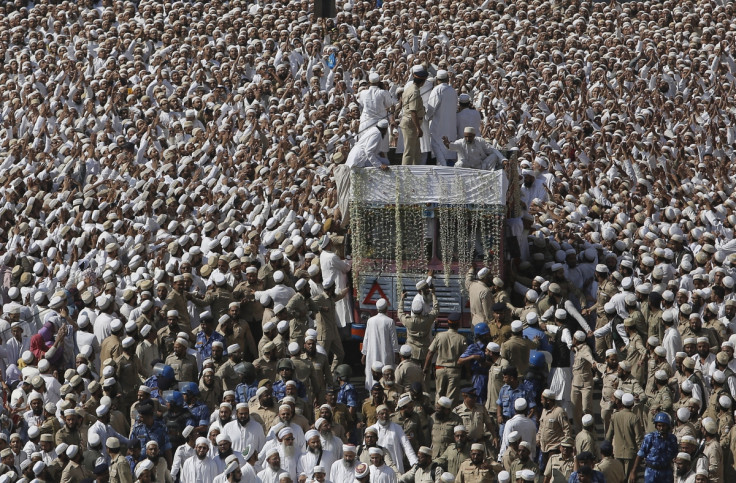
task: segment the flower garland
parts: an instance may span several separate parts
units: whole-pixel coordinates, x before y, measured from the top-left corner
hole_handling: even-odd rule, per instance
[[[402,275],[403,271],[403,231],[401,221],[401,211],[400,207],[401,187],[400,177],[397,176],[395,186],[395,204],[394,208],[395,224],[395,252],[396,294],[396,300],[400,300],[403,289],[403,279]]]

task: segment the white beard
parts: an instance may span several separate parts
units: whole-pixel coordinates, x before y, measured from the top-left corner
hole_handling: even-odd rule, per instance
[[[295,454],[295,447],[292,445],[283,445],[283,452],[285,457],[293,457]]]

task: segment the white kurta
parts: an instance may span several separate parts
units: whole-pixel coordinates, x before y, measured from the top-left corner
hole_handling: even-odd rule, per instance
[[[486,141],[479,137],[475,137],[472,143],[466,142],[464,138],[451,142],[448,149],[458,154],[458,161],[455,166],[474,169],[490,170],[500,168],[504,158],[502,154],[494,148]]]
[[[383,153],[387,152],[387,148],[383,148],[384,140],[387,144],[388,135],[384,136],[377,127],[371,127],[365,132],[351,150],[348,155],[346,166],[351,167],[380,167],[381,165],[388,164],[388,159],[381,157],[379,153]]]
[[[339,460],[331,451],[326,451],[322,450],[321,457],[319,453],[315,454],[309,451],[302,454],[299,459],[297,471],[299,473],[305,473],[310,478],[312,478],[314,474],[314,467],[318,465],[324,466],[326,468],[330,468],[334,462]]]
[[[671,326],[670,328],[666,329],[663,336],[662,345],[666,351],[666,358],[669,364],[675,367],[675,359],[676,353],[682,351],[683,345],[681,336],[678,330]]]
[[[445,148],[442,140],[445,136],[451,141],[456,140],[457,126],[457,114],[458,98],[457,93],[454,88],[446,83],[440,83],[434,87],[430,94],[426,107],[426,118],[428,118],[431,137],[431,145],[433,153],[437,159],[438,165],[447,166],[446,159],[456,159],[457,155]]]
[[[174,454],[172,467],[171,470],[171,475],[174,480],[176,480],[177,476],[182,470],[183,465],[185,461],[196,454],[195,448],[186,443],[177,448]]]
[[[249,445],[254,445],[255,448],[260,448],[265,444],[266,440],[261,424],[252,419],[243,427],[237,420],[229,422],[223,429],[224,433],[231,438],[233,450],[241,452]]]
[[[199,483],[209,481],[213,481],[217,474],[217,465],[208,456],[201,460],[196,455],[186,460],[181,471],[181,483]]]
[[[378,444],[386,449],[390,454],[398,469],[402,475],[405,471],[403,461],[405,454],[412,467],[417,461],[417,456],[403,430],[399,425],[390,421],[388,425],[384,426],[379,423],[372,426],[378,431]]]
[[[465,127],[473,127],[479,136],[481,133],[481,117],[480,112],[474,109],[466,108],[456,113],[456,135],[455,139],[459,139],[463,137]],[[448,136],[451,141],[453,139]]]
[[[505,424],[502,438],[501,447],[499,453],[499,462],[508,446],[508,436],[514,431],[518,431],[521,437],[521,440],[529,443],[531,450],[531,458],[534,459],[536,454],[536,436],[537,430],[535,422],[523,415],[518,414],[513,417]]]
[[[296,482],[297,478],[299,465],[299,461],[303,453],[295,446],[296,452],[291,456],[286,456],[283,444],[279,444],[279,450],[280,462],[282,470],[290,474],[292,480]]]
[[[362,110],[360,120],[358,138],[359,140],[381,120],[388,120],[389,115],[388,110],[396,103],[389,92],[376,86],[371,86],[359,93],[356,100]],[[387,135],[381,142],[381,152],[387,152],[389,145]]]
[[[341,460],[334,462],[332,466],[329,471],[329,479],[334,482],[350,482],[354,481],[355,469],[357,465],[355,461],[349,466],[346,465],[345,461],[341,459]]]
[[[348,274],[351,268],[350,263],[341,259],[333,252],[323,250],[320,256],[320,264],[323,280],[331,279],[335,281],[335,291],[339,292],[348,286]],[[336,309],[340,326],[345,327],[353,323],[353,317],[351,307],[347,296],[336,303]]]
[[[268,465],[267,467],[257,474],[257,476],[261,481],[261,483],[279,483],[279,475],[284,472],[281,468],[277,471],[273,471]]]
[[[370,483],[397,483],[397,475],[395,471],[386,465],[385,464],[378,468],[373,465],[370,465]]]
[[[371,371],[372,364],[376,361],[380,361],[385,365],[394,363],[395,354],[398,353],[399,347],[395,324],[394,320],[384,314],[380,313],[368,319],[366,326],[362,349],[362,354],[365,355],[365,369],[366,379],[365,386],[368,392],[374,383]]]

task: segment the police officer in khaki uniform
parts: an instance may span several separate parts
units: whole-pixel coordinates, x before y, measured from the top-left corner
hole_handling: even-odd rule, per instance
[[[601,415],[604,425],[604,433],[607,432],[610,422],[610,418],[615,408],[614,406],[613,395],[617,388],[619,383],[618,372],[618,357],[615,349],[608,349],[605,353],[606,358],[605,362],[596,364],[596,368],[602,379],[602,389],[600,405],[601,407]]]
[[[466,429],[463,425],[459,425],[454,428],[454,435],[455,443],[449,445],[445,451],[436,459],[437,463],[446,468],[448,472],[457,475],[461,464],[470,457],[470,450],[471,444],[468,440],[468,434]]]
[[[601,472],[604,476],[607,483],[623,483],[626,478],[623,465],[617,459],[613,458],[613,447],[610,441],[605,440],[600,445],[599,450],[601,454],[601,460],[595,465],[594,469]]]
[[[642,423],[632,410],[635,402],[633,394],[626,393],[621,397],[621,402],[617,402],[617,411],[612,415],[610,425],[605,438],[613,443],[614,455],[623,465],[625,474],[630,474],[633,462],[644,436],[644,432]]]
[[[543,408],[539,421],[539,429],[537,433],[537,443],[540,447],[543,455],[543,463],[549,461],[551,456],[559,453],[559,448],[561,443],[571,436],[571,430],[566,413],[562,407],[557,405],[554,392],[549,389],[545,389],[542,394],[541,401]]]
[[[492,421],[485,407],[477,403],[477,395],[474,387],[467,387],[462,389],[462,393],[463,403],[454,408],[453,412],[462,418],[463,425],[467,430],[469,439],[471,443],[478,442],[482,442],[485,433],[494,434]]]
[[[638,332],[635,320],[629,317],[624,320],[624,326],[629,338],[629,342],[626,346],[626,356],[625,361],[630,364],[633,377],[637,379],[641,385],[646,383],[646,363],[647,351],[642,339]]]
[[[434,287],[432,287],[432,309],[428,314],[424,315],[424,304],[421,299],[412,300],[411,313],[407,313],[400,309],[399,318],[400,322],[405,326],[407,332],[406,339],[406,344],[411,347],[411,358],[421,363],[425,360],[429,349],[432,329],[439,311],[439,304],[434,292]],[[405,290],[402,294],[399,307],[403,308],[405,298],[407,293]]]
[[[133,476],[128,462],[124,456],[120,452],[120,441],[115,437],[109,437],[106,441],[106,446],[111,460],[109,472],[109,483],[133,483]]]
[[[586,342],[586,333],[577,330],[573,336],[573,349],[574,355],[572,367],[571,401],[574,409],[574,421],[576,433],[581,429],[581,421],[583,414],[591,414],[593,409],[593,368],[596,363],[593,357],[592,351]]]
[[[544,483],[567,483],[574,469],[574,459],[573,452],[574,446],[572,438],[566,437],[559,445],[559,453],[551,456],[544,469]]]
[[[663,370],[658,370],[654,376],[656,387],[655,391],[649,402],[649,409],[650,417],[645,418],[646,424],[645,423],[646,432],[651,432],[656,430],[652,416],[660,412],[664,412],[671,415],[673,406],[671,392],[668,386],[668,374]]]
[[[424,374],[422,370],[421,359],[415,360],[412,356],[413,348],[407,344],[405,344],[400,347],[399,353],[401,361],[396,368],[395,373],[395,379],[397,384],[402,387],[404,392],[407,392],[413,383],[417,382],[423,385],[424,379]]]
[[[716,422],[711,419],[706,419],[703,425],[705,445],[703,451],[703,455],[708,459],[708,469],[709,483],[722,483],[724,474],[723,451],[718,440],[718,427]]]
[[[173,345],[174,352],[166,357],[165,364],[171,366],[174,371],[175,375],[177,381],[198,381],[198,369],[195,357],[187,353],[189,346],[189,342],[183,338],[177,338]]]
[[[410,396],[407,395],[400,398],[396,406],[396,412],[391,415],[391,421],[399,425],[403,430],[414,450],[417,451],[420,446],[425,446],[431,443],[430,441],[425,441],[425,433],[422,428],[422,422],[420,417],[414,410],[414,404]]]
[[[500,345],[494,342],[490,342],[486,347],[486,355],[492,363],[489,370],[488,387],[488,394],[486,402],[486,408],[495,424],[498,424],[495,419],[496,411],[496,402],[499,396],[500,391],[504,384],[503,377],[503,370],[509,366],[509,362],[500,356]]]
[[[92,474],[88,469],[81,465],[83,459],[84,453],[77,445],[67,447],[66,454],[69,458],[69,462],[62,472],[61,481],[63,483],[79,483],[88,478],[92,478]]]
[[[447,396],[441,396],[438,400],[435,406],[435,413],[430,416],[430,425],[431,445],[433,452],[432,457],[435,458],[444,452],[447,447],[454,442],[454,430],[456,426],[464,424],[462,420],[458,415],[451,411],[452,406],[452,402]]]
[[[468,287],[468,296],[472,321],[473,325],[484,322],[489,323],[493,320],[493,313],[492,308],[494,301],[493,294],[488,285],[492,275],[489,269],[484,267],[478,271],[476,280],[472,280],[473,269],[470,269],[466,276],[466,287]]]
[[[426,111],[421,94],[421,87],[425,84],[428,74],[422,65],[417,65],[412,68],[412,78],[413,82],[404,90],[402,97],[402,114],[400,122],[400,127],[402,132],[404,145],[404,151],[402,161],[402,165],[419,165],[422,156],[420,144],[420,138],[424,135],[421,127]]]
[[[461,313],[453,313],[448,316],[448,330],[439,334],[432,342],[424,363],[424,373],[429,375],[433,356],[437,354],[436,367],[436,392],[438,396],[448,396],[453,403],[459,399],[459,387],[461,376],[461,369],[458,360],[467,347],[466,339],[457,332],[461,316]]]
[[[523,323],[519,320],[515,320],[510,324],[511,335],[507,340],[501,344],[501,357],[509,361],[510,365],[516,367],[518,371],[522,376],[526,374],[529,364],[529,359],[530,351],[538,346],[538,339],[532,340],[526,338],[522,335],[523,327]]]
[[[490,483],[494,481],[495,476],[489,464],[485,463],[485,446],[479,443],[476,443],[471,445],[470,459],[462,463],[459,467],[456,482],[459,483]]]

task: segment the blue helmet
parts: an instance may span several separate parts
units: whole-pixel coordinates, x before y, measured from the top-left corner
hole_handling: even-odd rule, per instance
[[[491,333],[488,324],[484,323],[478,323],[474,328],[474,333],[476,337],[477,337]]]
[[[167,403],[172,404],[179,406],[183,406],[184,404],[182,393],[178,391],[173,391],[167,396],[166,401]]]
[[[153,368],[153,372],[158,378],[167,380],[172,381],[175,379],[175,374],[172,367],[161,363],[156,363]]]
[[[186,394],[198,396],[200,393],[199,389],[197,384],[193,382],[188,382],[182,387],[181,392],[184,394]]]
[[[531,351],[529,362],[532,367],[538,368],[542,368],[546,366],[546,359],[543,353],[536,351]]]
[[[667,413],[663,412],[658,412],[655,416],[653,420],[654,423],[663,423],[669,425],[667,426],[671,426],[671,421],[670,417]]]

